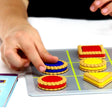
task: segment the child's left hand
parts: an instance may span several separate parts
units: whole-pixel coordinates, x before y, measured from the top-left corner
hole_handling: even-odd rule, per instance
[[[112,0],[93,0],[95,1],[91,4],[90,9],[93,13],[94,12],[98,10],[99,8],[101,11],[102,15],[107,16],[105,15],[109,15],[112,16]]]

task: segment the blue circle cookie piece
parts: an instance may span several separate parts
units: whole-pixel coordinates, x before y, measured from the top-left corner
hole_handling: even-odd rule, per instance
[[[61,72],[65,71],[67,68],[66,66],[65,68],[54,70],[56,69],[52,70],[50,69],[46,69],[45,73],[46,72],[53,72],[51,73]]]
[[[67,62],[63,61],[64,60],[60,60],[56,63],[45,63],[46,67],[46,69],[45,73],[49,74],[50,73],[55,73],[53,74],[57,73],[60,74],[58,73],[63,73],[67,71],[68,70],[67,66],[68,66]]]
[[[60,66],[64,64],[63,62],[59,60],[57,63],[45,63],[45,65],[50,67],[53,66]]]

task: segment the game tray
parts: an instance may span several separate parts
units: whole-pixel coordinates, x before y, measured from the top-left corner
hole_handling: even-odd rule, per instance
[[[27,87],[28,95],[33,96],[44,96],[61,95],[70,95],[83,94],[87,94],[104,93],[112,93],[112,83],[108,84],[108,85],[101,89],[83,80],[83,74],[86,72],[81,71],[79,68],[79,63],[80,59],[78,57],[78,53],[77,49],[63,49],[59,50],[49,50],[49,51],[51,54],[59,57],[59,59],[66,61],[68,64],[68,69],[69,69],[67,73],[61,74],[67,78],[67,87],[65,89],[57,91],[46,91],[42,90],[37,87],[37,81],[38,77],[42,76],[47,74],[39,73],[33,65],[31,65],[28,71],[27,71],[25,76],[26,82]],[[111,72],[112,72],[112,48],[105,48],[106,57],[105,59],[107,63],[107,69],[104,71]]]

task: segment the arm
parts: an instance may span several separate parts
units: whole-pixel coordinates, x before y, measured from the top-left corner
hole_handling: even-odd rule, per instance
[[[12,27],[10,26],[14,27],[11,25],[14,25],[14,23],[18,22],[22,23],[20,22],[22,21],[26,22],[27,16],[27,12],[26,14],[27,7],[25,3],[25,2],[22,1],[24,0],[0,0],[0,36],[3,41],[5,32],[7,32],[8,28]]]
[[[102,15],[107,16],[105,15],[109,15],[112,16],[112,0],[95,0],[90,7],[90,9],[93,13],[94,12],[96,11],[100,8]]]
[[[45,48],[42,42],[39,34],[37,30],[35,29],[28,23],[27,18],[27,10],[28,2],[24,0],[0,0],[0,37],[2,41],[1,50],[1,56],[3,60],[9,67],[13,69],[18,70],[29,65],[30,62],[32,62],[37,69],[38,71],[43,72],[46,70],[45,66],[43,62],[57,62],[58,58],[49,54]]]

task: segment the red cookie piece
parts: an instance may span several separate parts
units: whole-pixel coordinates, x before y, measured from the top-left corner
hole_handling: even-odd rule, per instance
[[[38,86],[40,89],[53,91],[56,90],[64,89],[66,86],[66,80],[67,80],[64,76],[56,75],[44,75],[46,76],[39,77],[37,81],[38,81]]]
[[[78,48],[78,54],[80,59],[85,58],[105,58],[105,51],[103,45],[90,45],[86,46],[88,45],[84,46],[79,45]]]

